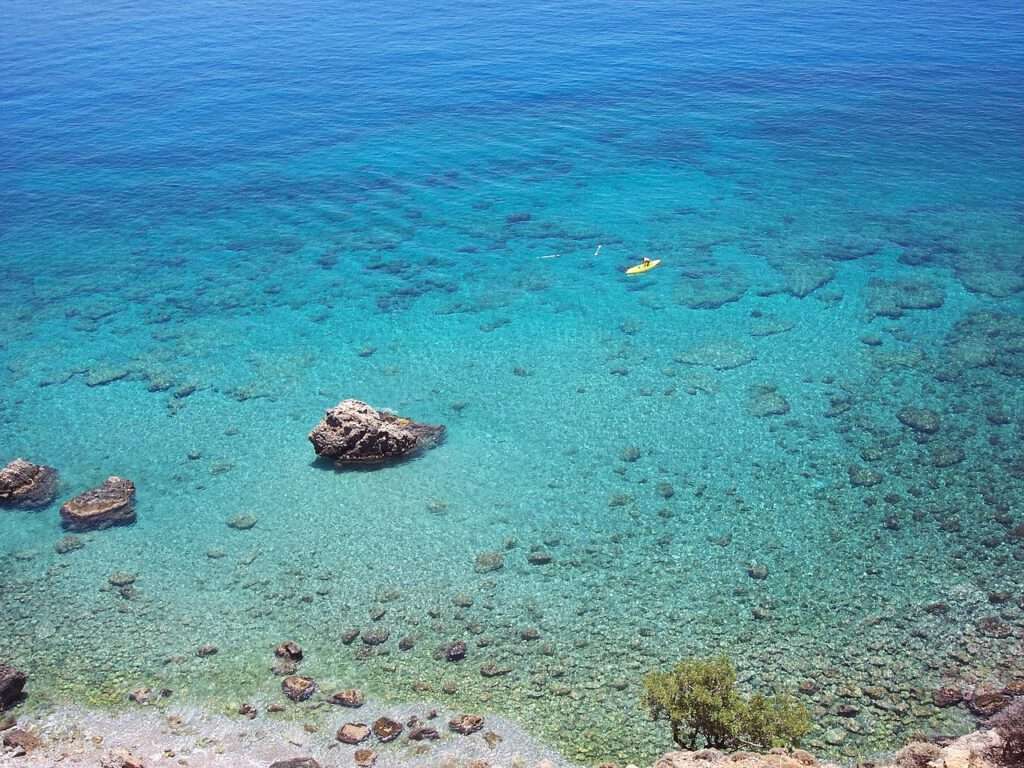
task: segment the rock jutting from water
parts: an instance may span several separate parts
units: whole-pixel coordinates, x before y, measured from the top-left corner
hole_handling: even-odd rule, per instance
[[[385,411],[380,411],[361,401],[349,399],[326,411],[325,417],[308,435],[317,455],[332,460],[338,465],[378,464],[405,458],[437,445],[443,440],[446,428],[442,425],[421,424]]]
[[[64,527],[70,530],[79,531],[101,529],[117,525],[124,525],[134,523],[136,519],[135,508],[135,486],[132,481],[112,475],[101,486],[83,493],[64,503],[60,509],[60,513]]]
[[[57,471],[50,467],[34,464],[18,457],[0,469],[0,506],[27,508],[36,508],[45,506],[52,502],[56,493],[57,479]]]
[[[0,711],[7,709],[18,701],[21,697],[28,678],[24,672],[0,662]]]

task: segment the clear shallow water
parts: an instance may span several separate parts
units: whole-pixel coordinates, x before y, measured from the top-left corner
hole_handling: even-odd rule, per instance
[[[558,4],[405,6],[190,3],[178,8],[12,4],[0,27],[0,264],[3,459],[20,455],[60,468],[63,499],[119,473],[139,486],[138,524],[84,536],[85,549],[59,556],[57,510],[0,513],[3,601],[0,655],[31,671],[38,698],[110,704],[143,682],[218,709],[277,694],[268,649],[288,636],[308,649],[303,669],[328,689],[357,683],[382,700],[432,699],[511,716],[579,761],[650,758],[668,742],[636,705],[641,674],[686,654],[730,652],[752,687],[789,689],[816,680],[817,744],[839,727],[847,757],[883,750],[914,733],[967,729],[964,713],[930,706],[934,686],[1007,681],[1021,670],[1021,461],[1024,273],[1021,16],[1015,4],[837,4]],[[306,435],[326,408],[347,396],[450,427],[446,444],[416,461],[375,472],[334,473],[314,464]],[[361,660],[341,632],[380,623],[392,632],[385,653]],[[917,438],[895,415],[909,404],[941,413],[939,433]],[[137,598],[125,601],[105,584],[113,570],[137,572]],[[437,645],[465,637],[471,653],[462,665],[432,659]],[[650,277],[627,281],[620,271],[645,253],[665,261]],[[504,571],[476,574],[476,554],[507,547]],[[1016,635],[987,637],[977,621],[998,614]],[[224,521],[243,511],[259,518],[254,530],[235,532]],[[850,466],[879,472],[878,486],[851,485]],[[509,676],[483,680],[478,668],[490,660],[513,668]],[[551,565],[528,565],[531,547],[551,552]],[[193,649],[208,641],[222,652],[200,661]],[[837,717],[841,702],[861,708],[856,718]],[[767,580],[748,576],[751,563],[768,565]]]

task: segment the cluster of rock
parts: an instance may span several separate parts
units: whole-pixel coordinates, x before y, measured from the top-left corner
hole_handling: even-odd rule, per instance
[[[64,526],[67,530],[78,531],[95,530],[117,525],[129,524],[135,522],[135,485],[130,481],[113,475],[100,486],[78,495],[63,504],[59,512]],[[58,475],[56,470],[47,466],[34,464],[22,458],[16,458],[0,470],[0,506],[27,508],[36,508],[50,505],[56,496]]]
[[[373,465],[403,459],[435,446],[443,440],[446,428],[442,425],[421,424],[385,411],[378,410],[361,401],[348,399],[327,410],[324,417],[308,436],[317,455],[331,460],[338,465]]]

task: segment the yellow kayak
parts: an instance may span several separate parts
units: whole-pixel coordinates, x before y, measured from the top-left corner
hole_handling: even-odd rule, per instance
[[[625,274],[630,275],[635,275],[647,272],[655,268],[661,264],[661,259],[655,259],[643,263],[632,266],[625,271]]]

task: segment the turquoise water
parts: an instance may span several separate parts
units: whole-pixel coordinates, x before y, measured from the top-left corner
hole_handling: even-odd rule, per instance
[[[688,655],[728,652],[749,689],[790,691],[814,679],[812,748],[849,758],[881,752],[917,733],[955,733],[972,727],[964,709],[935,709],[930,692],[939,685],[1003,684],[1022,675],[1024,471],[1024,142],[1024,24],[1018,3],[698,3],[342,4],[35,4],[14,0],[0,25],[0,324],[0,459],[22,457],[60,469],[59,501],[45,511],[0,511],[0,656],[34,676],[29,706],[73,701],[110,707],[139,685],[173,688],[173,698],[232,712],[241,700],[280,701],[270,648],[290,637],[307,649],[303,669],[327,690],[357,684],[382,701],[433,700],[510,717],[578,762],[649,759],[670,745],[666,727],[648,722],[638,704],[641,675]],[[448,428],[447,442],[416,460],[376,471],[337,472],[316,463],[306,436],[328,407],[349,396]],[[58,504],[116,473],[138,485],[137,524],[83,535],[84,549],[60,556]],[[391,639],[372,656],[339,639],[348,627],[386,627]],[[909,405],[940,413],[938,433],[915,433],[895,415]],[[455,664],[432,658],[441,643],[468,640],[468,660]],[[664,260],[648,277],[626,278],[621,272],[644,255]],[[131,600],[106,583],[114,570],[138,574]],[[504,570],[477,574],[477,554],[503,550]],[[853,485],[850,470],[877,473],[877,485]],[[245,532],[225,524],[239,513],[259,521]],[[509,666],[508,676],[481,678],[481,664]],[[529,565],[532,549],[549,552],[551,564]],[[195,658],[200,644],[216,643],[218,655]],[[994,615],[1011,633],[982,631]]]

